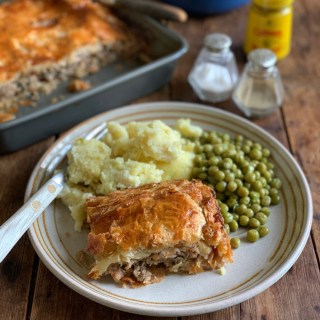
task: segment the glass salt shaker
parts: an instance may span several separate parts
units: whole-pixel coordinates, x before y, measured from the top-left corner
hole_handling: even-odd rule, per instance
[[[199,54],[191,71],[188,77],[188,81],[197,95],[201,100],[213,102],[218,102],[226,100],[230,97],[235,85],[238,80],[238,71],[234,55],[230,48],[232,43],[231,38],[224,34],[220,33],[213,33],[206,36],[204,40],[204,46]]]
[[[238,84],[233,93],[232,99],[241,111],[242,110],[247,117],[262,117],[271,113],[282,105],[284,93],[280,72],[276,66],[277,59],[275,54],[270,49],[257,49],[248,54],[248,62],[241,76]]]

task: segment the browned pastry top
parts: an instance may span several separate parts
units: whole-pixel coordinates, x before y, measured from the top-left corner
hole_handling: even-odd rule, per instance
[[[212,190],[200,181],[177,180],[145,185],[141,187],[114,192],[107,196],[94,197],[87,200],[87,216],[91,229],[89,236],[89,250],[93,255],[110,254],[119,247],[123,250],[152,249],[174,246],[182,242],[187,245],[198,242],[202,239],[212,246],[218,245],[225,232],[220,211]]]
[[[0,4],[0,83],[11,79],[18,72],[40,63],[57,61],[67,56],[77,49],[90,44],[95,44],[101,42],[111,43],[116,40],[121,39],[125,39],[124,24],[116,17],[111,13],[109,9],[99,4],[86,0],[13,0]]]

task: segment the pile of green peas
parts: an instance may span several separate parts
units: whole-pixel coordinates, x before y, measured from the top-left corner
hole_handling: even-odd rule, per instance
[[[280,193],[281,183],[280,179],[276,177],[273,164],[270,160],[270,150],[264,147],[259,143],[254,142],[239,135],[233,138],[229,134],[212,131],[210,132],[204,131],[201,136],[194,141],[195,145],[194,150],[196,154],[194,160],[194,166],[192,172],[192,177],[201,180],[209,185],[215,190],[220,210],[224,219],[226,229],[228,233],[236,231],[240,227],[248,228],[247,235],[247,241],[252,242],[256,242],[259,238],[267,235],[270,232],[266,225],[270,213],[269,206],[278,204],[280,200]],[[231,238],[231,246],[237,249],[240,245],[240,238]]]

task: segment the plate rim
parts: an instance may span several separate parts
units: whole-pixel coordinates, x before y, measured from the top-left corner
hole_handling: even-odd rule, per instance
[[[160,102],[148,102],[128,105],[101,113],[82,122],[70,129],[62,135],[47,149],[34,168],[28,182],[25,194],[25,201],[29,198],[38,175],[41,164],[61,142],[74,133],[80,131],[84,127],[88,125],[94,126],[106,120],[100,120],[110,114],[124,113],[127,110],[141,109],[141,108],[160,111],[163,108],[173,107],[173,110],[186,108],[205,111],[213,114],[218,114],[241,122],[256,130],[274,143],[285,155],[292,163],[300,178],[303,183],[303,198],[306,197],[307,212],[305,226],[296,245],[288,256],[281,264],[279,270],[270,275],[259,284],[249,289],[243,293],[239,293],[229,299],[216,302],[209,302],[199,305],[157,305],[151,304],[150,306],[135,304],[131,305],[126,302],[107,300],[96,293],[88,291],[85,287],[79,286],[56,266],[33,237],[33,225],[28,231],[28,235],[33,247],[44,264],[58,279],[73,290],[89,299],[106,306],[120,310],[137,314],[156,316],[183,316],[201,314],[220,310],[242,302],[251,298],[266,290],[284,276],[300,256],[308,240],[311,229],[313,216],[313,207],[312,196],[308,182],[300,166],[288,149],[266,130],[246,119],[230,112],[211,106],[196,103],[172,101],[162,101]]]

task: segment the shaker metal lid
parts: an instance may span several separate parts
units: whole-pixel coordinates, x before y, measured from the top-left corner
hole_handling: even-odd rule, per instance
[[[248,60],[252,62],[253,64],[263,68],[267,68],[271,67],[275,65],[277,61],[277,57],[276,56],[271,50],[267,49],[256,49],[251,52],[250,52],[248,56]]]
[[[214,33],[207,35],[204,40],[204,44],[209,50],[214,51],[222,51],[227,49],[231,46],[232,42],[231,38],[228,36],[224,34],[220,33]]]

